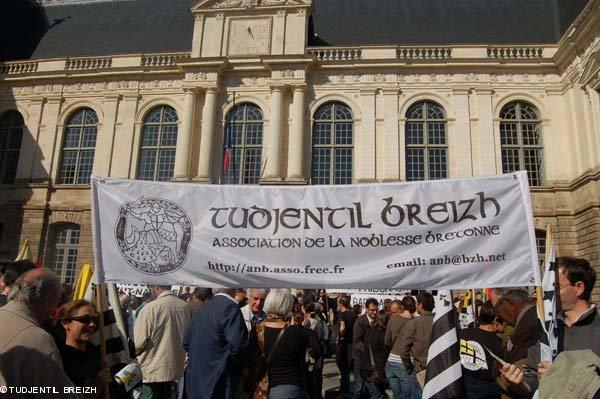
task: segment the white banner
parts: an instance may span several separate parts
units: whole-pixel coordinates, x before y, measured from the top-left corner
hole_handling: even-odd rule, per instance
[[[490,177],[403,183],[335,186],[230,186],[151,182],[93,177],[92,182],[92,211],[97,274],[100,281],[109,282],[217,287],[346,288],[431,289],[538,285],[540,281],[529,189],[525,172]]]

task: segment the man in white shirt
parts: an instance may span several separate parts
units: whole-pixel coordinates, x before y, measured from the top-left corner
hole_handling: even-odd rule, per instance
[[[266,289],[258,289],[252,288],[248,290],[248,304],[241,308],[242,315],[247,328],[249,333],[251,331],[252,325],[260,322],[266,319],[266,313],[263,311],[264,303],[268,290]]]

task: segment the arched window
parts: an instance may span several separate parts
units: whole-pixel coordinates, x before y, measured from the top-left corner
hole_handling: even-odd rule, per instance
[[[64,134],[58,180],[59,184],[89,184],[93,166],[97,133],[98,118],[95,112],[89,108],[81,108],[74,112],[67,121]]]
[[[412,105],[406,112],[405,138],[406,152],[406,181],[412,181],[444,179],[448,177],[447,137],[446,118],[444,109],[439,105],[431,101],[421,101]]]
[[[313,117],[314,121],[312,135],[312,153],[311,184],[352,184],[353,156],[353,117],[351,109],[343,103],[337,102],[329,102],[318,108]]]
[[[160,181],[166,181],[171,179],[174,174],[176,148],[178,129],[178,116],[175,110],[171,106],[162,105],[154,108],[147,113],[144,119],[141,136],[139,161],[137,171],[137,179],[143,180]]]
[[[14,183],[16,174],[21,144],[24,121],[20,113],[16,111],[7,111],[0,118],[0,184],[9,184]]]
[[[542,164],[543,158],[543,150],[541,128],[541,121],[537,109],[530,104],[522,101],[514,101],[504,106],[500,112],[500,131],[502,166],[504,174],[520,170],[528,170],[529,184],[532,186],[541,186],[543,182]]]
[[[251,103],[243,103],[238,105],[233,109],[229,111],[226,117],[226,121],[224,143],[224,155],[222,179],[221,180],[222,184],[258,184],[261,176],[261,164],[263,137],[263,113],[259,107]]]
[[[52,226],[50,242],[50,252],[51,268],[64,283],[75,284],[75,275],[78,253],[78,249],[80,234],[80,226],[72,223],[60,223]]]

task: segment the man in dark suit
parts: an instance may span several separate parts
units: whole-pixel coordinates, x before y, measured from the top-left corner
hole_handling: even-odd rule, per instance
[[[528,293],[524,290],[520,289],[511,289],[504,293],[495,306],[496,313],[501,317],[509,324],[514,327],[514,331],[507,342],[505,349],[504,360],[510,363],[515,363],[526,358],[528,349],[536,344],[543,330],[539,321],[534,304],[530,301]]]
[[[377,299],[369,298],[365,304],[365,313],[356,319],[353,328],[352,357],[354,364],[354,397],[357,399],[363,397],[365,394],[367,389],[365,383],[360,375],[360,363],[364,350],[365,331],[369,326],[376,319],[379,306]]]
[[[184,347],[188,353],[188,362],[185,375],[187,399],[234,399],[239,381],[239,367],[235,366],[240,356],[248,345],[248,332],[238,305],[234,298],[236,289],[214,289],[215,294],[212,300],[206,303],[201,310],[195,314],[190,327],[184,339]]]

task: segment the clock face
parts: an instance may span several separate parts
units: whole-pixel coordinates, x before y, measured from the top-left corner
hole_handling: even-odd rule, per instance
[[[228,55],[233,56],[258,55],[264,55],[269,54],[271,23],[269,18],[263,18],[261,19],[234,19],[230,21],[228,51]]]

